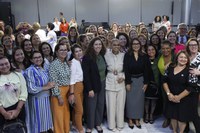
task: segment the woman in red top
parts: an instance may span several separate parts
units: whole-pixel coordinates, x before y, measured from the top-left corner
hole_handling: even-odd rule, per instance
[[[67,36],[68,32],[69,25],[65,18],[62,18],[62,20],[60,26],[61,36]]]

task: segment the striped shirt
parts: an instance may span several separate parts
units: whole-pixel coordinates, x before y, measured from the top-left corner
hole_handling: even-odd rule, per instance
[[[57,57],[50,65],[49,71],[50,77],[50,81],[52,81],[56,83],[56,85],[52,90],[52,95],[54,96],[58,96],[60,95],[60,91],[58,87],[61,86],[66,86],[70,84],[70,75],[71,71],[69,66],[68,66],[67,62],[61,62]]]
[[[45,91],[43,90],[43,86],[47,84],[49,81],[49,77],[48,70],[43,68],[38,67],[34,65],[31,65],[25,72],[24,76],[25,76],[27,82],[28,92],[32,95],[38,96],[45,95],[45,96],[49,95],[49,91]]]

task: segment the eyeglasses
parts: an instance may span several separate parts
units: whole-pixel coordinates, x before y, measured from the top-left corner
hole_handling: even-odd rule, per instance
[[[43,57],[41,56],[37,56],[39,57],[33,57],[33,59],[39,59]]]
[[[189,47],[197,47],[199,45],[195,44],[189,44]]]

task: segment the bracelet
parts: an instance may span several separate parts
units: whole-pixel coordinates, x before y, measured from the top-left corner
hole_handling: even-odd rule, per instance
[[[69,96],[74,95],[74,93],[69,93]]]
[[[171,95],[170,94],[170,92],[167,92],[167,96]]]

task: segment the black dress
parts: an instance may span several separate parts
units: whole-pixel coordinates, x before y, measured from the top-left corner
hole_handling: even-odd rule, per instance
[[[166,115],[166,119],[167,118],[175,119],[182,122],[187,122],[192,120],[194,116],[193,114],[194,110],[193,108],[190,108],[193,101],[191,96],[190,94],[182,99],[181,99],[180,103],[175,103],[168,100],[167,102],[166,109],[165,111],[164,109],[164,114]],[[170,91],[173,95],[178,95],[186,89],[189,91],[190,91],[190,86],[189,88],[188,83],[189,69],[187,68],[183,69],[182,71],[176,74],[174,74],[174,67],[172,67],[170,66],[166,71],[164,76],[163,77],[163,83],[167,83],[169,87]]]

